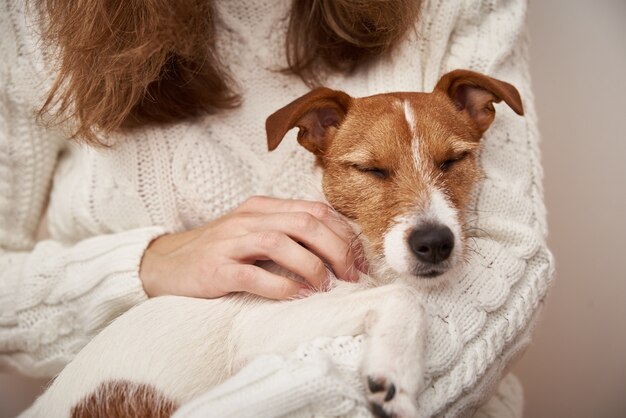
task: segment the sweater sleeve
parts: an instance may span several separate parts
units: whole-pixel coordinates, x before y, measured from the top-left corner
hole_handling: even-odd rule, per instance
[[[33,51],[29,50],[28,43],[20,42],[19,25],[13,25],[12,10],[4,10],[8,3],[3,2],[0,8],[0,54],[3,58],[0,63],[0,369],[9,368],[28,375],[46,377],[56,374],[90,338],[114,318],[134,305],[146,299],[138,274],[138,268],[144,249],[151,240],[163,232],[160,228],[154,227],[95,237],[76,243],[63,243],[52,240],[35,242],[36,231],[51,189],[57,160],[65,142],[58,134],[35,123],[33,99],[41,89],[41,79],[33,76]]]

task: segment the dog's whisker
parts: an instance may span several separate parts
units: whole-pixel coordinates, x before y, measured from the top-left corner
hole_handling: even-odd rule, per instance
[[[489,232],[484,229],[476,227],[465,229],[464,230],[465,236],[468,238],[482,238],[493,239],[493,236]]]
[[[477,209],[468,208],[466,211],[468,213],[498,213],[498,211],[497,210],[493,210]]]

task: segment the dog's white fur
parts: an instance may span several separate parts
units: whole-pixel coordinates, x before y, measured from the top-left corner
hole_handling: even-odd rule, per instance
[[[128,312],[94,338],[63,371],[28,413],[37,416],[66,417],[82,398],[96,390],[101,382],[113,380],[128,380],[134,382],[148,382],[170,399],[180,403],[187,401],[226,379],[258,355],[266,353],[288,353],[304,342],[320,336],[356,335],[365,333],[369,336],[362,368],[363,376],[394,383],[398,392],[386,408],[401,416],[416,416],[415,401],[423,376],[422,347],[424,328],[418,293],[407,283],[397,283],[376,288],[366,288],[366,285],[338,282],[330,292],[313,294],[309,298],[280,303],[247,296],[235,296],[214,300],[205,300],[180,297],[163,297],[152,299]],[[372,399],[380,402],[385,392],[370,394]]]

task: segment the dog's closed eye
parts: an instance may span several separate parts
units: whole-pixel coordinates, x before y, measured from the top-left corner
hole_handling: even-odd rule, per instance
[[[389,178],[389,171],[385,169],[377,167],[365,166],[358,164],[352,164],[352,167],[360,172],[370,175],[382,180]]]
[[[455,164],[461,161],[466,158],[469,154],[469,152],[465,151],[446,160],[442,163],[439,166],[441,170],[445,172],[450,170]]]

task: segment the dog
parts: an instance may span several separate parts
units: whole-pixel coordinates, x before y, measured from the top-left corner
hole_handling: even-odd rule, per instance
[[[287,354],[302,343],[321,336],[367,335],[360,369],[372,410],[378,416],[411,417],[420,415],[415,402],[423,384],[423,346],[425,326],[420,296],[424,283],[441,282],[462,263],[466,247],[465,223],[468,200],[481,175],[478,158],[481,138],[496,116],[493,104],[503,101],[517,114],[524,115],[521,99],[515,86],[469,70],[455,70],[444,75],[431,93],[387,93],[356,99],[341,91],[318,87],[272,114],[266,121],[268,150],[277,148],[288,131],[297,127],[299,144],[314,154],[324,197],[335,212],[352,226],[368,260],[371,272],[354,284],[333,279],[331,289],[302,299],[279,302],[241,293],[214,300],[168,296],[151,299],[127,312],[96,336],[59,375],[47,390],[27,412],[28,416],[64,417],[169,416],[182,404],[228,378],[260,354],[271,353]]]

